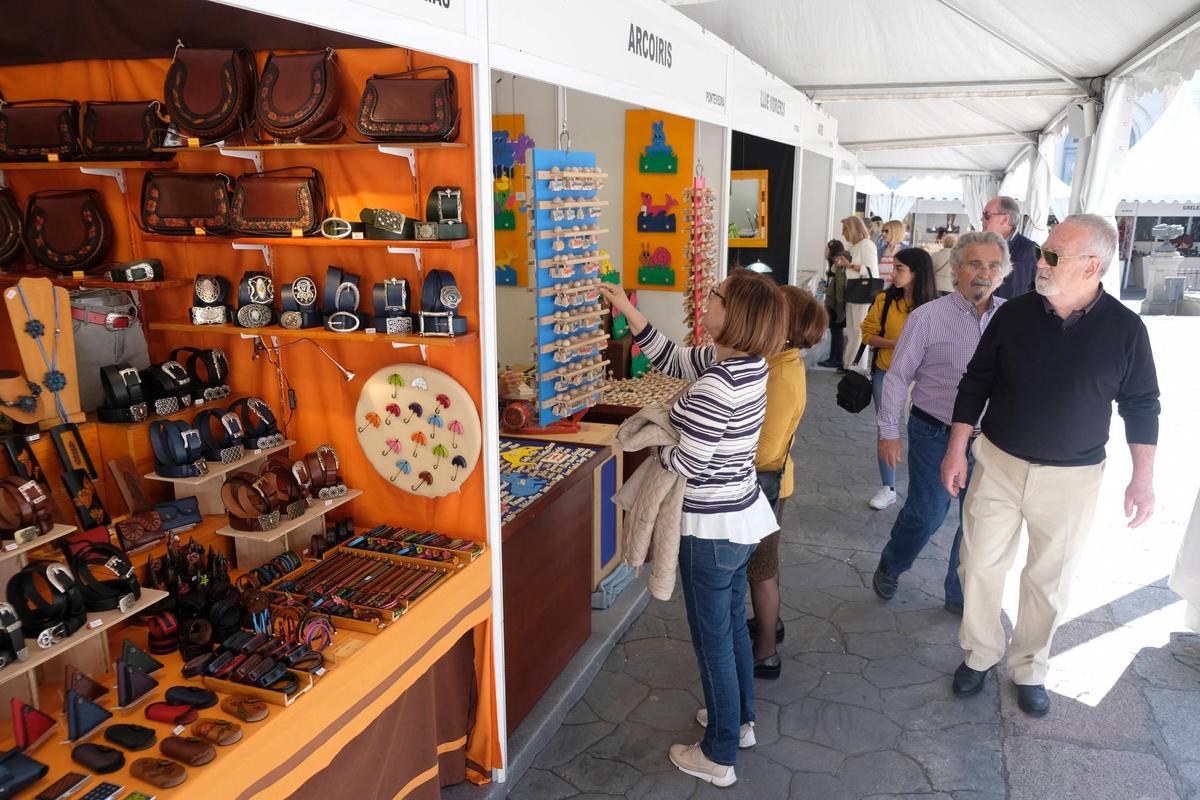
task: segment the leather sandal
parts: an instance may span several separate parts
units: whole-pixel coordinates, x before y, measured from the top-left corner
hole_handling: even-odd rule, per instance
[[[228,746],[236,743],[242,739],[243,733],[240,726],[235,723],[224,720],[212,718],[202,718],[191,727],[191,734],[196,737],[220,746]]]
[[[194,767],[202,766],[211,762],[216,756],[216,751],[211,743],[202,739],[194,737],[169,736],[162,740],[159,746],[163,756]]]
[[[140,758],[131,763],[130,772],[133,777],[160,789],[170,788],[185,782],[188,773],[182,766],[171,760],[155,758]]]
[[[270,714],[266,703],[255,697],[244,695],[235,695],[223,699],[221,703],[222,711],[244,722],[256,722],[264,719]]]

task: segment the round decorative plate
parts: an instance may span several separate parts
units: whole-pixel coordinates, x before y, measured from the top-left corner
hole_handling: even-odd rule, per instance
[[[476,467],[481,449],[481,423],[472,399],[464,387],[444,372],[420,365],[396,364],[378,370],[365,382],[357,405],[355,423],[359,444],[375,469],[398,489],[427,497],[438,497],[457,492]]]

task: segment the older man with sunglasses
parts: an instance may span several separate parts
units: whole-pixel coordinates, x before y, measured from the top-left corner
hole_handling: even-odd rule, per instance
[[[1034,276],[1037,268],[1038,252],[1036,243],[1019,233],[1022,216],[1020,204],[1013,197],[997,196],[987,203],[982,213],[982,226],[984,231],[997,233],[1007,241],[1012,268],[1001,285],[995,292],[995,296],[1004,299],[1012,299],[1033,290]]]
[[[966,655],[953,680],[953,693],[961,698],[979,693],[989,671],[1004,655],[1005,635],[1000,616],[1005,577],[1015,558],[1023,522],[1029,533],[1028,557],[1020,578],[1019,608],[1008,660],[1008,674],[1017,687],[1018,706],[1029,715],[1044,716],[1050,705],[1044,686],[1052,640],[1068,604],[1070,583],[1092,523],[1103,473],[1113,400],[1123,420],[1134,467],[1123,505],[1131,528],[1142,525],[1153,514],[1153,462],[1158,432],[1159,392],[1148,333],[1139,317],[1102,289],[1101,280],[1117,251],[1117,230],[1101,216],[1082,214],[1069,217],[1053,229],[1038,262],[1035,293],[1004,303],[984,333],[959,386],[949,444],[942,466],[942,482],[953,496],[967,484],[967,446],[975,422],[987,407],[972,451],[976,462],[964,506],[960,573],[965,599],[960,641]]]

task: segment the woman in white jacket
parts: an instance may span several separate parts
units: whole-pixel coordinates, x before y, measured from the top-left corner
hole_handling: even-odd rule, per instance
[[[870,238],[868,229],[862,218],[857,216],[851,216],[842,220],[842,238],[848,244],[845,269],[847,280],[865,277],[880,278],[878,264],[878,249]],[[846,302],[846,331],[847,341],[842,363],[847,370],[855,366],[854,357],[862,342],[861,325],[871,307],[870,303],[847,303]]]

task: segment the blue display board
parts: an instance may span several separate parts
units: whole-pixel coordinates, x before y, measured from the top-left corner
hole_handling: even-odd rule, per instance
[[[533,216],[532,235],[535,245],[537,314],[538,422],[544,426],[597,404],[605,375],[603,356],[608,339],[601,325],[602,310],[597,289],[602,261],[608,255],[599,248],[597,238],[602,232],[597,194],[605,177],[597,170],[595,153],[534,149],[530,209]]]

